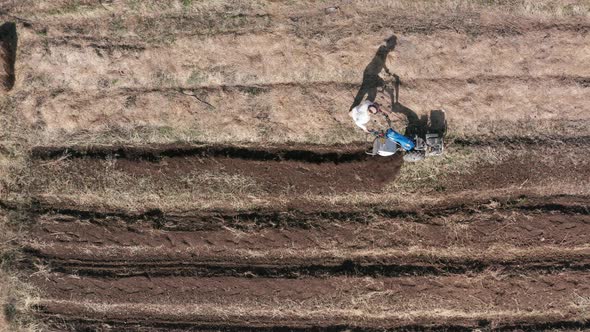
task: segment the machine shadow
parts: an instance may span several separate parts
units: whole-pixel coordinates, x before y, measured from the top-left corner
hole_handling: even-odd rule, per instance
[[[446,123],[445,112],[441,110],[433,110],[428,114],[423,114],[420,116],[413,110],[399,102],[399,94],[401,83],[399,76],[393,74],[394,78],[392,82],[387,82],[384,86],[383,91],[387,93],[391,101],[391,111],[395,113],[402,114],[407,118],[407,124],[404,133],[404,135],[411,138],[418,137],[425,137],[427,133],[435,133],[443,137],[446,132]]]
[[[416,112],[399,102],[399,93],[401,82],[399,76],[393,75],[394,78],[392,82],[387,82],[384,86],[383,90],[389,97],[391,101],[391,111],[394,113],[403,114],[407,120],[407,124],[403,135],[410,137],[421,136],[426,133],[428,125],[428,119],[426,115],[418,116]]]
[[[0,68],[0,83],[5,91],[11,90],[15,83],[15,67],[17,48],[18,39],[17,35],[16,24],[12,22],[7,22],[0,26],[0,60],[2,63],[2,68]]]

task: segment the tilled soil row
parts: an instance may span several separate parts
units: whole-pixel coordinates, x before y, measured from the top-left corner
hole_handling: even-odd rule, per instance
[[[159,162],[166,158],[231,158],[255,161],[291,161],[311,163],[340,163],[363,162],[374,159],[382,159],[386,160],[392,158],[372,158],[367,155],[368,143],[357,142],[349,144],[339,144],[328,146],[293,144],[276,144],[268,147],[250,144],[238,145],[185,144],[176,145],[168,144],[138,146],[128,145],[52,146],[36,146],[31,149],[31,158],[35,160],[60,160],[84,158],[101,159],[122,159],[155,162]],[[590,136],[579,136],[548,135],[543,137],[500,136],[493,138],[456,138],[450,142],[453,146],[480,147],[498,147],[520,149],[527,146],[534,148],[545,147],[586,147],[590,146]]]
[[[435,257],[400,257],[399,250],[396,257],[365,257],[361,260],[329,259],[331,258],[299,260],[287,256],[282,264],[264,262],[236,257],[219,258],[209,261],[204,260],[197,263],[171,260],[161,261],[104,261],[62,260],[44,256],[36,256],[53,271],[87,276],[111,278],[134,276],[166,277],[171,276],[210,277],[226,276],[233,277],[298,278],[304,276],[316,277],[339,276],[358,276],[381,277],[456,275],[481,272],[491,269],[497,269],[503,272],[529,274],[534,272],[551,273],[559,273],[567,271],[590,271],[590,249],[586,247],[560,250],[541,247],[535,250],[545,252],[537,257],[516,257],[495,259],[487,257],[483,259],[473,258],[442,259]],[[512,251],[507,253],[498,250],[492,254],[499,256],[513,255]],[[37,260],[29,260],[33,264],[40,262]]]
[[[122,190],[120,182],[135,191],[142,186],[140,179],[145,179],[152,187],[149,192],[159,191],[159,196],[166,196],[173,190],[182,193],[189,193],[193,197],[209,195],[209,203],[215,200],[212,195],[219,194],[239,200],[247,196],[283,197],[289,202],[310,195],[326,195],[367,192],[382,193],[384,185],[392,183],[399,173],[403,162],[400,154],[388,158],[368,156],[358,145],[327,147],[300,146],[296,145],[255,148],[251,146],[236,147],[215,145],[176,146],[171,145],[155,147],[108,146],[82,147],[36,147],[31,154],[35,160],[33,170],[40,175],[33,186],[42,195],[46,187],[55,190],[65,184],[72,188],[65,191],[88,192],[90,188],[97,188],[101,197],[109,198],[101,191],[118,193]],[[453,158],[475,159],[467,167],[471,170],[453,170],[437,177],[434,170],[423,170],[422,180],[432,177],[432,183],[424,184],[440,196],[455,192],[530,186],[547,186],[548,180],[556,184],[556,180],[563,178],[558,184],[565,187],[568,183],[579,184],[587,182],[590,175],[590,165],[580,154],[586,150],[585,137],[576,138],[576,143],[566,148],[538,145],[531,139],[529,148],[524,141],[517,149],[491,152],[476,142],[481,147],[444,158],[441,165],[432,167],[444,167],[444,162]],[[420,164],[412,164],[405,172],[411,172],[414,165],[418,170],[422,169]],[[84,183],[83,188],[76,188],[74,183]],[[416,182],[421,179],[407,179],[403,181]],[[583,149],[575,146],[582,143]],[[563,144],[555,140],[552,144]],[[58,189],[58,196],[64,192]],[[55,173],[58,177],[48,176]]]
[[[224,209],[176,211],[164,211],[157,209],[142,211],[130,211],[106,209],[100,209],[94,206],[83,206],[61,202],[38,200],[30,214],[30,218],[43,222],[63,222],[67,223],[77,221],[101,225],[116,225],[122,222],[132,225],[139,223],[144,227],[167,231],[210,231],[221,230],[229,227],[238,230],[248,230],[268,228],[281,228],[285,227],[307,229],[327,226],[328,223],[354,223],[367,224],[374,223],[381,219],[393,219],[422,224],[436,224],[440,218],[456,218],[460,224],[479,220],[478,215],[482,213],[490,215],[497,213],[543,213],[551,215],[590,215],[590,208],[587,196],[568,195],[542,196],[528,195],[504,196],[495,196],[484,199],[474,199],[467,201],[462,198],[449,199],[435,204],[425,205],[391,206],[387,204],[359,206],[339,205],[326,206],[319,204],[312,206],[303,201],[295,199],[284,209],[260,208],[239,211]],[[4,208],[13,209],[18,207],[4,204]]]
[[[327,213],[303,216],[299,224],[295,218],[289,221],[269,218],[264,223],[252,216],[248,219],[233,219],[233,223],[224,222],[222,217],[211,215],[184,219],[177,217],[156,223],[152,220],[138,219],[133,220],[110,216],[80,218],[76,216],[52,213],[40,215],[30,231],[30,238],[23,244],[30,256],[41,259],[54,270],[96,275],[256,275],[279,277],[306,275],[344,274],[363,275],[389,275],[460,273],[484,270],[491,267],[513,270],[542,270],[555,271],[561,269],[584,270],[590,266],[590,249],[587,245],[587,235],[590,231],[590,217],[583,198],[558,197],[540,204],[533,201],[494,206],[478,206],[429,211],[420,214],[386,213],[363,214],[356,211],[356,217]]]
[[[431,277],[367,278],[345,277],[285,279],[214,277],[216,278],[158,277],[98,278],[51,273],[34,277],[46,296],[39,304],[40,316],[69,331],[81,324],[138,324],[150,331],[148,326],[198,328],[217,326],[226,327],[324,329],[340,327],[361,328],[398,328],[407,326],[473,328],[478,327],[507,328],[524,325],[529,327],[558,326],[583,326],[587,313],[584,302],[590,295],[588,272],[565,272],[557,274],[512,275],[504,276],[489,271],[481,274]],[[544,301],[539,301],[539,294],[543,294]]]
[[[171,145],[127,146],[106,145],[84,146],[36,146],[31,149],[31,158],[42,160],[64,158],[95,158],[99,159],[112,158],[152,161],[158,161],[164,158],[185,157],[208,158],[217,158],[221,157],[260,161],[297,161],[313,163],[347,163],[371,159],[364,151],[365,144],[338,145],[330,146],[306,145],[291,145],[281,144],[270,147],[247,145],[240,146],[199,144],[189,145]]]
[[[64,172],[70,176],[83,177],[78,181],[100,188],[101,184],[92,182],[100,179],[117,181],[112,173],[105,173],[105,160],[96,160],[113,156],[113,170],[119,172],[120,176],[147,177],[166,187],[173,187],[183,190],[199,187],[204,188],[199,192],[225,193],[236,195],[254,195],[264,192],[272,195],[280,192],[289,194],[314,193],[352,192],[362,188],[377,190],[397,176],[402,163],[401,154],[387,159],[371,157],[357,147],[346,147],[333,149],[323,148],[308,149],[304,147],[250,148],[223,146],[180,147],[148,148],[122,147],[99,147],[82,150],[43,149],[33,150],[32,155],[39,158],[71,154],[88,157],[74,160]],[[146,163],[145,160],[160,161],[155,163]]]

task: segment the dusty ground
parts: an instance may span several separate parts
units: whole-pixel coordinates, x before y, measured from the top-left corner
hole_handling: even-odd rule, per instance
[[[266,330],[270,331],[411,330],[579,331],[589,329],[590,311],[590,110],[586,101],[590,84],[590,4],[586,1],[335,1],[331,2],[251,1],[26,1],[1,2],[0,15],[4,22],[15,22],[18,35],[14,86],[0,95],[0,295],[3,307],[0,329],[15,331],[151,331]],[[416,164],[403,163],[402,157],[370,158],[364,136],[355,129],[346,113],[367,75],[385,74],[383,65],[401,77],[396,125],[400,130],[432,109],[445,108],[449,125],[446,155]],[[8,79],[11,59],[6,34],[0,34],[3,84]],[[399,38],[394,50],[379,53],[379,46],[394,34]],[[378,91],[378,100],[387,105],[391,96]]]

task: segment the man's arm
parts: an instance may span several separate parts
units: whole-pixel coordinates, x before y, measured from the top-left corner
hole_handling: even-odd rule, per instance
[[[357,126],[361,128],[364,132],[369,133],[371,132],[366,128],[366,127],[365,125],[357,124]]]

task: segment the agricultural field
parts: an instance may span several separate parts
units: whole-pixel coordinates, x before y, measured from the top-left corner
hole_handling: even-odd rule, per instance
[[[8,0],[0,2],[0,303],[0,331],[475,331],[581,331],[590,329],[590,2],[586,0],[426,1],[392,0],[336,0],[332,1],[240,0]],[[366,155],[370,143],[347,114],[354,100],[373,94],[396,114],[395,127],[402,132],[422,123],[431,110],[445,109],[448,126],[444,155],[409,164],[400,153],[388,158]],[[378,75],[388,83],[395,75],[401,80],[396,96],[363,83]]]

